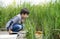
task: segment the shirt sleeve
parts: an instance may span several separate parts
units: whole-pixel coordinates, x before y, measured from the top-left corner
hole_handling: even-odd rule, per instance
[[[11,27],[13,23],[13,21],[9,21],[6,25],[6,27],[8,30],[13,28]]]

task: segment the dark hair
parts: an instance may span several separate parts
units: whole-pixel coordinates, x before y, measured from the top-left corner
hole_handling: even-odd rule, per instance
[[[23,10],[22,8],[20,14],[29,14],[29,10],[27,8],[23,8]]]

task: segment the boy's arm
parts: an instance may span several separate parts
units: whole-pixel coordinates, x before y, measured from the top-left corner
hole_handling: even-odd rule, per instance
[[[7,31],[10,33],[8,34],[12,33],[11,26],[13,23],[13,21],[11,21],[8,26],[7,29],[8,27]]]
[[[13,21],[9,20],[11,21],[7,21],[9,22],[6,24],[7,31],[9,31],[9,29],[13,23]]]
[[[9,32],[10,35],[12,32],[12,30],[10,28],[8,32]]]
[[[11,21],[9,25],[9,27],[11,27],[13,23],[13,21]]]

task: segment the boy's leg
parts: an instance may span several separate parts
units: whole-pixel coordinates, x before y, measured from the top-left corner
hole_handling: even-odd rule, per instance
[[[12,33],[16,34],[13,32],[18,32],[23,29],[23,25],[15,24],[11,27],[7,27],[7,32],[8,30],[9,34],[14,34]]]
[[[23,26],[18,24],[15,24],[13,25],[11,30],[14,32],[18,32],[23,29]]]

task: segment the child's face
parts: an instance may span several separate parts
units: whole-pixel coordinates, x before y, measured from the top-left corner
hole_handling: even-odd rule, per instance
[[[22,14],[22,16],[24,19],[28,18],[28,14]]]

